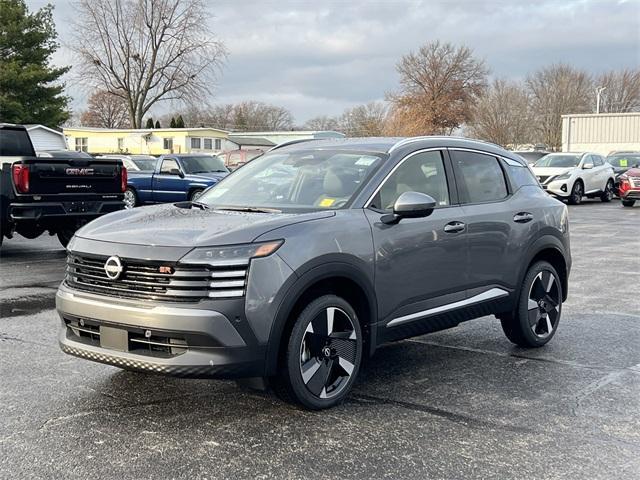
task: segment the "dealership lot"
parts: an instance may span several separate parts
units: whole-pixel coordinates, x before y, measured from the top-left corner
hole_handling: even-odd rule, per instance
[[[240,389],[232,382],[178,379],[132,373],[63,355],[57,347],[58,318],[53,308],[55,289],[63,276],[65,255],[55,238],[5,240],[0,261],[0,405],[0,478],[42,477],[85,478],[90,476],[204,478],[383,478],[638,478],[640,469],[640,272],[638,227],[640,208],[622,208],[619,202],[588,201],[570,209],[574,266],[559,332],[549,345],[539,350],[518,349],[507,341],[493,316],[473,321],[454,329],[382,347],[367,367],[345,405],[317,414],[286,405],[269,395]]]

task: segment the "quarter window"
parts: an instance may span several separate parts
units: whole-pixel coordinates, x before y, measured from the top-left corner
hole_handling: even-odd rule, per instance
[[[423,193],[429,195],[435,199],[438,206],[446,206],[450,203],[447,179],[441,151],[430,151],[417,154],[403,161],[393,174],[387,179],[373,199],[370,206],[382,210],[391,210],[398,197],[403,193],[411,191]]]
[[[77,151],[88,152],[88,138],[86,137],[78,137],[76,138],[75,139],[75,150]]]
[[[161,170],[160,173],[165,174],[171,174],[171,171],[175,169],[179,169],[179,167],[177,163],[174,159],[164,159],[161,166]]]
[[[508,192],[504,174],[497,158],[489,155],[471,152],[452,150],[451,154],[456,172],[456,179],[459,187],[461,187],[466,203],[479,203],[497,201],[505,198],[508,194]]]

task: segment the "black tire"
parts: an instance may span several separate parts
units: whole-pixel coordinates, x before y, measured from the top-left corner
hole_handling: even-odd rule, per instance
[[[635,200],[622,200],[622,205],[625,207],[633,207],[635,204]]]
[[[572,188],[571,193],[568,199],[568,203],[572,205],[577,205],[582,202],[582,198],[584,194],[584,186],[581,180],[576,180]]]
[[[614,191],[614,182],[610,179],[609,179],[602,194],[600,196],[601,201],[606,203],[611,202],[614,196],[613,189]]]
[[[351,389],[357,377],[362,360],[363,340],[362,331],[355,311],[347,301],[335,295],[324,295],[309,303],[299,315],[292,327],[288,338],[283,338],[285,349],[278,375],[272,382],[276,394],[285,401],[299,404],[308,409],[318,410],[332,407],[342,402]]]
[[[196,201],[202,194],[204,190],[202,189],[195,189],[191,191],[189,195],[189,201]]]
[[[62,246],[66,248],[68,244],[73,236],[76,230],[75,228],[65,228],[65,229],[57,231],[56,233],[59,241]]]
[[[124,193],[124,197],[125,207],[127,209],[131,209],[139,205],[137,194],[136,191],[132,188],[131,187],[127,187]]]
[[[530,267],[522,283],[517,307],[515,312],[501,317],[500,319],[503,331],[510,341],[524,348],[540,347],[548,343],[555,334],[561,317],[563,292],[561,282],[556,270],[549,262],[539,261]]]

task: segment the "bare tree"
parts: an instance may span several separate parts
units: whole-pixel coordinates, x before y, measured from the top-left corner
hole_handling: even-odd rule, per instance
[[[640,111],[640,69],[626,69],[621,71],[615,71],[607,72],[598,76],[595,81],[595,87],[606,87],[601,94],[600,113],[620,113]]]
[[[187,126],[208,126],[233,131],[251,131],[261,130],[265,131],[288,130],[293,127],[293,117],[290,111],[286,108],[255,101],[245,101],[235,104],[224,104],[202,109],[191,108],[183,115]]]
[[[346,134],[351,137],[362,137],[379,136],[383,135],[386,123],[387,115],[387,106],[382,102],[370,102],[370,103],[354,107],[345,111],[340,119],[341,129]]]
[[[203,0],[78,0],[75,4],[77,15],[74,24],[75,37],[70,48],[76,53],[79,64],[76,75],[80,81],[90,87],[104,90],[126,101],[129,113],[129,120],[133,128],[140,128],[144,117],[154,105],[161,101],[171,100],[182,102],[198,99],[210,93],[226,53],[223,43],[215,40],[207,26]]]
[[[588,113],[592,111],[591,104],[593,93],[591,77],[585,72],[564,64],[555,64],[536,71],[527,77],[526,83],[531,96],[532,111],[534,115],[538,138],[544,143],[550,147],[557,150],[561,148],[562,132],[562,115],[576,113]]]
[[[87,109],[80,115],[80,125],[88,127],[115,128],[129,128],[129,114],[127,104],[122,98],[103,90],[98,90],[89,97],[87,104]]]
[[[325,131],[325,130],[340,131],[342,128],[341,122],[339,118],[323,115],[311,119],[306,122],[303,126],[303,128],[308,130]]]
[[[419,134],[449,134],[462,124],[470,120],[473,106],[486,87],[488,70],[485,65],[484,61],[474,58],[472,50],[465,46],[457,47],[452,44],[435,41],[422,46],[416,54],[412,52],[402,57],[396,68],[400,76],[400,91],[387,96],[392,103],[391,122],[398,134],[414,135]]]
[[[533,125],[533,118],[530,111],[530,101],[529,96],[524,86],[518,83],[501,79],[496,79],[492,83],[486,94],[480,97],[474,109],[473,120],[470,125],[471,134],[475,137],[501,145],[505,147],[517,148],[525,144],[533,143],[532,133]]]

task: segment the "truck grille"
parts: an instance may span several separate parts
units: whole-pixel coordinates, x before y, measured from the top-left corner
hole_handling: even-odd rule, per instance
[[[138,260],[121,259],[122,271],[116,280],[109,278],[105,270],[105,263],[109,257],[70,254],[67,259],[66,282],[69,286],[79,290],[105,295],[123,298],[175,302],[194,302],[209,298],[238,298],[244,296],[248,265],[247,261],[217,266],[193,266],[173,264],[166,262],[145,262]]]

